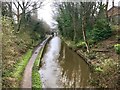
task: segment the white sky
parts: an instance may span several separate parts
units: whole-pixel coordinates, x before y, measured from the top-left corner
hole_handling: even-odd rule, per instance
[[[53,13],[54,7],[52,7],[52,2],[45,2],[45,4],[42,8],[38,10],[38,18],[41,19],[41,18],[45,21],[51,26],[52,26],[52,23],[56,23],[55,22],[52,17]]]

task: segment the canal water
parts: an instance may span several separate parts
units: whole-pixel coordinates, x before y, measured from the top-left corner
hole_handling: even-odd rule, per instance
[[[84,60],[78,55],[70,49],[69,49],[65,43],[61,42],[61,40],[58,36],[52,38],[48,45],[44,55],[42,59],[42,66],[39,71],[41,78],[42,84],[42,88],[84,88],[88,86],[87,82],[89,78],[90,74],[90,71],[88,66]]]

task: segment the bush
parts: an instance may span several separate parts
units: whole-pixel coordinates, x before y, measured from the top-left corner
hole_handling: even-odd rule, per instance
[[[80,42],[75,45],[79,48],[83,48],[81,47],[85,48],[86,47],[85,42],[80,41]]]
[[[106,19],[98,19],[100,20],[96,21],[96,23],[94,27],[92,32],[93,38],[93,40],[98,41],[103,40],[111,36],[112,32],[111,28],[110,28],[109,24]]]
[[[10,87],[16,87],[20,84],[19,81],[21,80],[17,80],[20,78],[16,78],[22,75],[21,73],[24,71],[25,64],[24,66],[24,68],[21,64],[24,64],[28,62],[24,60],[27,59],[26,60],[28,59],[27,56],[25,58],[25,59],[20,59],[22,55],[26,54],[25,53],[28,49],[28,48],[30,45],[32,40],[29,33],[27,32],[22,33],[18,33],[16,34],[15,32],[14,25],[12,22],[11,24],[12,20],[13,19],[6,17],[2,17],[1,24],[2,22],[2,50],[3,48],[2,55],[2,82],[3,80],[2,85],[3,88]],[[17,62],[20,62],[20,65],[16,66],[15,65],[19,63]],[[15,71],[16,75],[12,75],[14,71]],[[18,66],[18,69],[16,71],[14,69],[17,68]],[[31,56],[29,53],[29,57]]]
[[[120,54],[120,44],[116,44],[115,43],[114,48],[117,54]]]

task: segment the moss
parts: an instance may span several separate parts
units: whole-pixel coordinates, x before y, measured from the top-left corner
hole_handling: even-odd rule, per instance
[[[40,51],[35,61],[32,71],[32,88],[42,88],[40,77],[40,75],[38,71],[39,67],[40,60],[43,52],[44,46]]]

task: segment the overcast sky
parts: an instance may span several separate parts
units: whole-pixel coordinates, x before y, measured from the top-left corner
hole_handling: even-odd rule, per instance
[[[45,4],[42,8],[38,10],[38,18],[41,19],[41,18],[47,22],[51,27],[53,22],[54,23],[55,22],[52,17],[53,13],[54,8],[55,9],[52,5],[52,2],[45,2]]]

